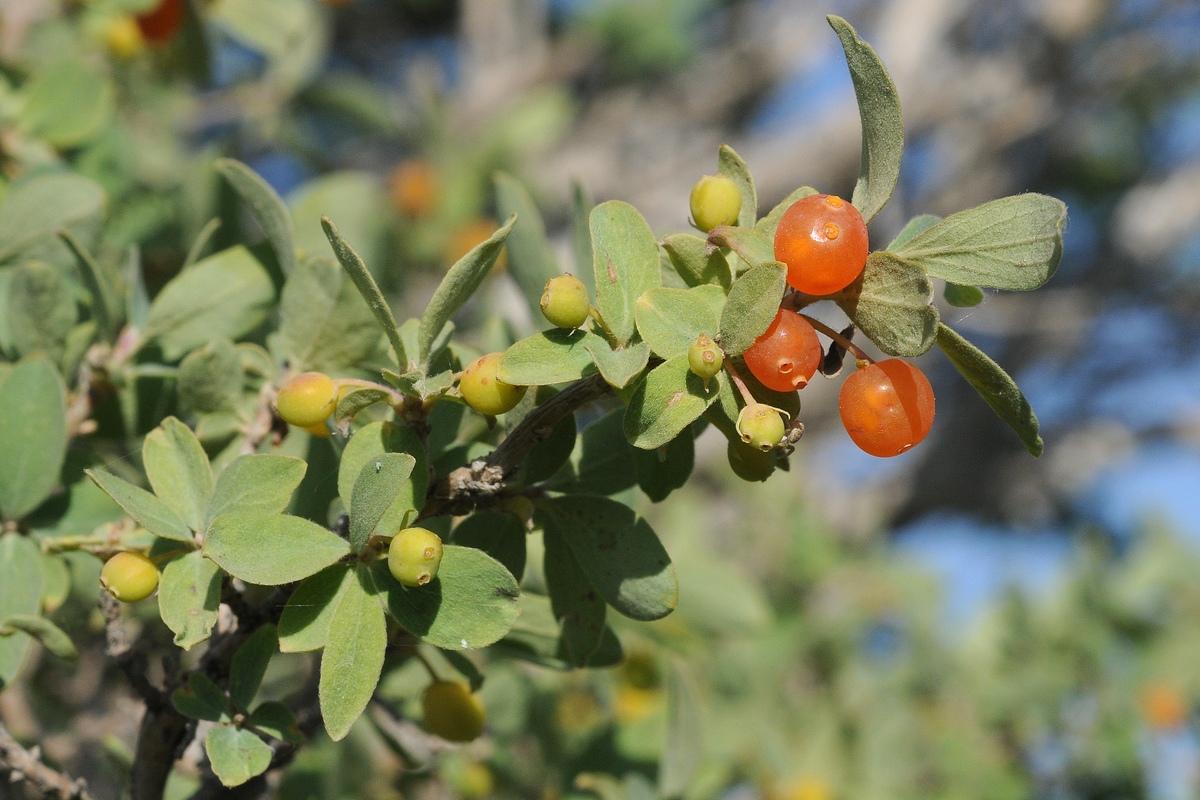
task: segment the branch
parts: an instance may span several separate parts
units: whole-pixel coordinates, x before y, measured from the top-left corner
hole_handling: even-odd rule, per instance
[[[94,800],[88,791],[86,782],[82,778],[74,780],[42,763],[37,747],[28,750],[23,747],[9,734],[4,725],[0,723],[0,770],[7,772],[12,782],[25,781],[31,784],[46,797],[60,798],[62,800]]]
[[[576,410],[612,393],[612,388],[598,373],[573,384],[530,412],[492,453],[452,472],[432,486],[427,500],[419,515],[421,519],[449,514],[462,515],[498,501],[505,486],[532,448],[549,437],[558,423]]]

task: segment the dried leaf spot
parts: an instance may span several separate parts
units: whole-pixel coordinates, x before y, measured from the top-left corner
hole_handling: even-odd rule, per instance
[[[670,408],[677,404],[680,400],[684,397],[685,393],[683,390],[679,390],[671,395],[666,404],[668,408]]]
[[[618,281],[618,277],[615,265],[613,261],[610,258],[607,262],[607,273],[610,284],[616,285]]]

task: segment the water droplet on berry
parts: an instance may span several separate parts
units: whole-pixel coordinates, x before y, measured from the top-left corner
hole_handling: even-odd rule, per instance
[[[823,227],[823,233],[828,240],[836,240],[840,234],[840,228],[834,223],[827,221]]]

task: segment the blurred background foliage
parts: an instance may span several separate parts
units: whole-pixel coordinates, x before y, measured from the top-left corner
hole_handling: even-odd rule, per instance
[[[687,191],[726,141],[750,164],[765,209],[802,183],[847,196],[857,174],[860,141],[853,92],[825,13],[845,15],[889,65],[905,110],[907,152],[897,194],[872,227],[880,246],[916,213],[947,213],[1007,194],[1034,190],[1062,197],[1071,208],[1064,256],[1054,281],[1035,295],[989,295],[980,307],[942,312],[1017,377],[1042,421],[1047,454],[1035,462],[936,352],[919,360],[937,390],[939,415],[927,444],[898,460],[876,460],[857,451],[834,422],[834,382],[805,390],[806,434],[788,472],[749,487],[727,474],[721,437],[700,439],[693,482],[660,507],[637,498],[680,567],[680,612],[657,624],[619,630],[630,658],[619,668],[567,674],[493,658],[484,687],[492,734],[471,746],[400,759],[388,743],[413,738],[407,721],[426,678],[403,667],[387,679],[382,705],[344,741],[307,747],[274,788],[280,798],[415,797],[649,798],[659,793],[738,800],[831,800],[835,798],[1192,798],[1200,794],[1200,751],[1193,709],[1200,692],[1200,553],[1200,88],[1200,6],[1188,0],[833,0],[825,5],[769,0],[196,0],[178,36],[158,44],[128,26],[153,0],[4,0],[0,5],[0,199],[34,175],[70,170],[96,181],[107,194],[107,223],[92,235],[105,263],[137,246],[151,293],[177,273],[211,217],[222,218],[207,247],[225,247],[251,228],[210,166],[221,155],[245,160],[289,201],[303,249],[327,253],[317,217],[330,212],[402,312],[421,310],[442,270],[495,228],[493,173],[514,173],[537,197],[563,263],[570,263],[572,204],[617,197],[634,203],[660,235],[687,230]],[[96,649],[71,668],[44,657],[0,697],[0,721],[106,797],[118,792],[136,725],[136,704]],[[536,326],[502,273],[459,321],[468,341],[489,350]],[[63,601],[57,616],[75,635],[97,637],[91,577]],[[301,667],[278,657],[264,693],[287,700]],[[696,719],[667,719],[670,692],[693,696]],[[180,768],[171,794],[188,797],[195,781]],[[70,264],[66,250],[43,257]]]

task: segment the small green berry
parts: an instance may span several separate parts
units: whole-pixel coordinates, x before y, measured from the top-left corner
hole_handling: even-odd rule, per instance
[[[690,196],[690,208],[693,222],[698,229],[706,233],[719,226],[735,224],[742,206],[741,192],[732,179],[722,174],[701,177],[692,189]]]
[[[690,371],[705,380],[706,387],[709,380],[720,372],[724,361],[724,353],[716,343],[707,335],[701,334],[689,347],[688,356]]]
[[[403,585],[412,587],[426,585],[436,576],[443,556],[443,542],[434,532],[420,527],[402,529],[391,541],[388,554],[388,567],[393,576]]]
[[[152,561],[140,553],[126,551],[115,554],[104,565],[100,574],[100,584],[108,593],[121,602],[133,603],[145,599],[153,594],[159,583],[159,573]]]
[[[743,442],[765,452],[769,451],[782,441],[786,427],[781,412],[773,407],[760,403],[753,403],[744,407],[739,415],[736,426]]]
[[[497,374],[502,353],[492,353],[479,358],[465,369],[459,381],[459,390],[467,404],[480,413],[491,416],[495,416],[506,412],[515,407],[525,394],[527,387],[508,384],[498,379]]]
[[[548,280],[544,288],[544,292],[540,300],[540,306],[545,318],[558,328],[569,329],[577,329],[587,321],[591,306],[586,286],[576,277],[569,275],[560,275]]]
[[[276,409],[280,417],[289,424],[305,428],[309,428],[321,424],[333,414],[338,400],[338,391],[332,379],[323,373],[315,372],[307,372],[293,378],[280,389],[276,401]]]
[[[752,482],[759,482],[767,480],[776,468],[776,459],[774,453],[763,451],[734,440],[730,440],[727,447],[727,458],[731,468],[735,475],[745,481]]]
[[[446,681],[435,681],[428,686],[422,695],[423,723],[426,730],[448,741],[455,742],[468,742],[477,738],[484,730],[486,719],[486,709],[482,702],[464,683]]]

